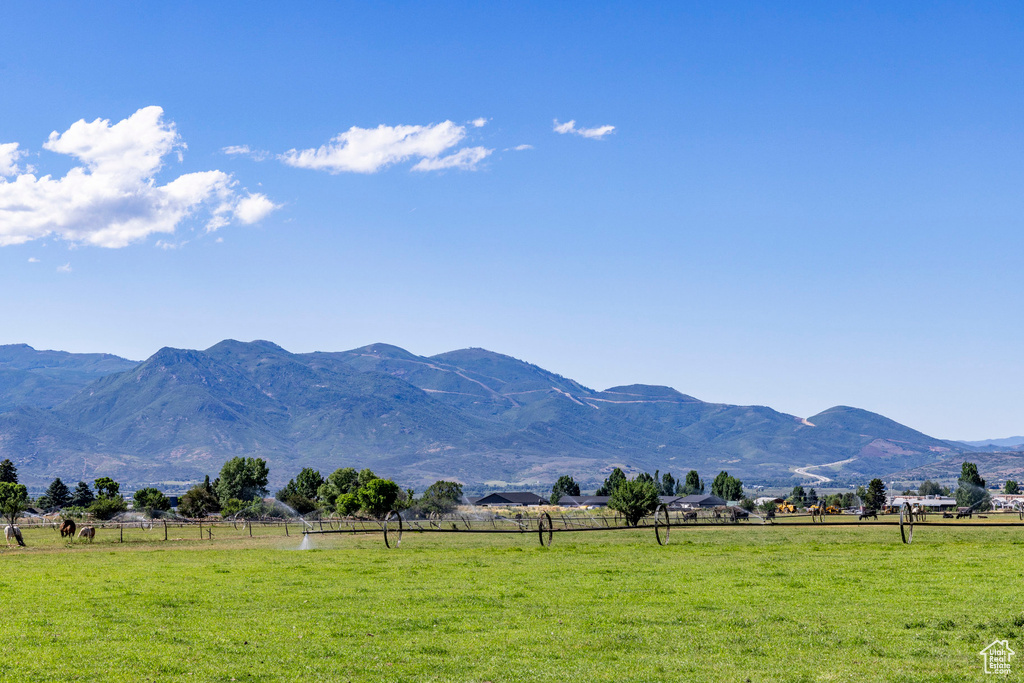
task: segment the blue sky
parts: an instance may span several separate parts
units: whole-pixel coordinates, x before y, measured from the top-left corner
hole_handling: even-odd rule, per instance
[[[1024,433],[1022,324],[1024,195],[1024,12],[1019,4],[917,4],[589,3],[350,3],[4,4],[0,61],[0,229],[0,342],[144,358],[163,346],[204,348],[224,338],[270,339],[293,351],[340,350],[383,340],[425,355],[475,345],[523,358],[597,388],[636,382],[667,384],[705,400],[764,405],[805,417],[837,404],[862,406],[941,438],[990,438]]]

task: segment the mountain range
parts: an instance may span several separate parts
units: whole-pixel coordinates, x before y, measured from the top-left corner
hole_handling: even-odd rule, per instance
[[[187,481],[216,474],[225,459],[240,455],[264,457],[271,466],[271,484],[280,485],[306,465],[326,473],[340,466],[369,467],[404,484],[420,487],[442,477],[477,485],[552,481],[562,474],[571,474],[586,487],[594,487],[617,465],[629,473],[696,469],[709,479],[722,469],[749,482],[790,484],[813,479],[849,482],[930,465],[972,449],[968,444],[939,440],[869,411],[840,405],[804,419],[763,407],[708,403],[665,386],[627,385],[599,391],[510,356],[472,347],[425,358],[384,343],[341,352],[291,353],[271,342],[226,340],[204,351],[164,348],[140,363],[108,355],[37,351],[25,345],[0,346],[0,456],[13,459],[24,482],[39,487],[56,476],[74,481],[108,475],[130,485]]]

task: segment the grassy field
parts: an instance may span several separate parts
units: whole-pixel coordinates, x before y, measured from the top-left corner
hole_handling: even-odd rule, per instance
[[[656,546],[651,529],[557,535],[552,548],[540,548],[534,535],[451,535],[407,533],[399,550],[385,550],[380,536],[316,536],[314,550],[297,551],[301,538],[258,528],[252,540],[243,531],[216,530],[214,540],[172,539],[197,532],[171,529],[172,540],[164,543],[162,530],[127,530],[122,545],[115,530],[102,531],[94,545],[66,547],[51,529],[27,530],[28,548],[0,551],[0,681],[703,681],[956,681],[985,679],[978,652],[998,637],[1024,653],[1024,604],[1021,599],[1024,523],[1018,528],[918,528],[913,546],[901,545],[896,527],[800,527],[782,524],[674,529],[669,547]],[[1024,654],[1010,678],[1021,679]]]

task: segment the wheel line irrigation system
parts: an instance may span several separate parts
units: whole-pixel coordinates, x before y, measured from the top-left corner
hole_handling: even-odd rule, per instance
[[[656,542],[660,546],[668,545],[672,528],[723,526],[729,524],[736,526],[740,520],[736,517],[708,516],[698,517],[692,513],[676,513],[674,520],[667,506],[663,504],[635,526],[621,524],[622,518],[595,517],[575,518],[561,516],[561,526],[557,525],[549,512],[542,512],[534,518],[517,514],[515,518],[496,516],[489,519],[473,519],[464,515],[446,516],[433,515],[425,520],[405,521],[398,511],[391,510],[381,521],[363,520],[347,522],[347,528],[329,529],[315,529],[307,522],[303,535],[383,533],[384,545],[391,550],[400,547],[405,532],[452,534],[519,534],[536,533],[540,544],[546,547],[551,546],[555,534],[595,531],[618,531],[644,529],[653,529]],[[902,543],[909,544],[913,542],[915,523],[920,527],[957,527],[961,528],[1024,527],[1024,510],[994,514],[1016,517],[1018,521],[996,521],[983,523],[927,521],[927,514],[916,512],[905,502],[900,508],[898,521],[850,522],[830,521],[826,514],[789,515],[785,527],[833,526],[840,527],[871,526],[898,526]],[[761,518],[762,523],[773,523],[773,519]]]

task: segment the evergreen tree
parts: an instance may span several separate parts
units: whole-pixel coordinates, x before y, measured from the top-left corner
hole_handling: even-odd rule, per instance
[[[986,481],[980,476],[976,463],[964,462],[962,466],[961,474],[958,480],[958,486],[956,494],[957,505],[961,507],[975,507],[979,509],[986,509],[988,505],[989,495],[985,488]]]
[[[53,480],[44,494],[47,502],[46,507],[53,508],[63,508],[68,506],[71,502],[72,497],[69,489],[62,481],[59,477]]]
[[[89,485],[85,481],[80,481],[72,494],[70,505],[78,507],[88,507],[94,500],[94,495]]]
[[[1004,493],[1009,494],[1016,494],[1020,493],[1020,490],[1018,482],[1014,480],[1006,480],[1004,487]]]
[[[0,482],[18,484],[17,469],[10,459],[5,459],[0,462]]]
[[[863,499],[866,508],[874,510],[879,510],[885,505],[886,499],[884,482],[880,479],[876,478],[870,481],[866,490],[866,493]]]

